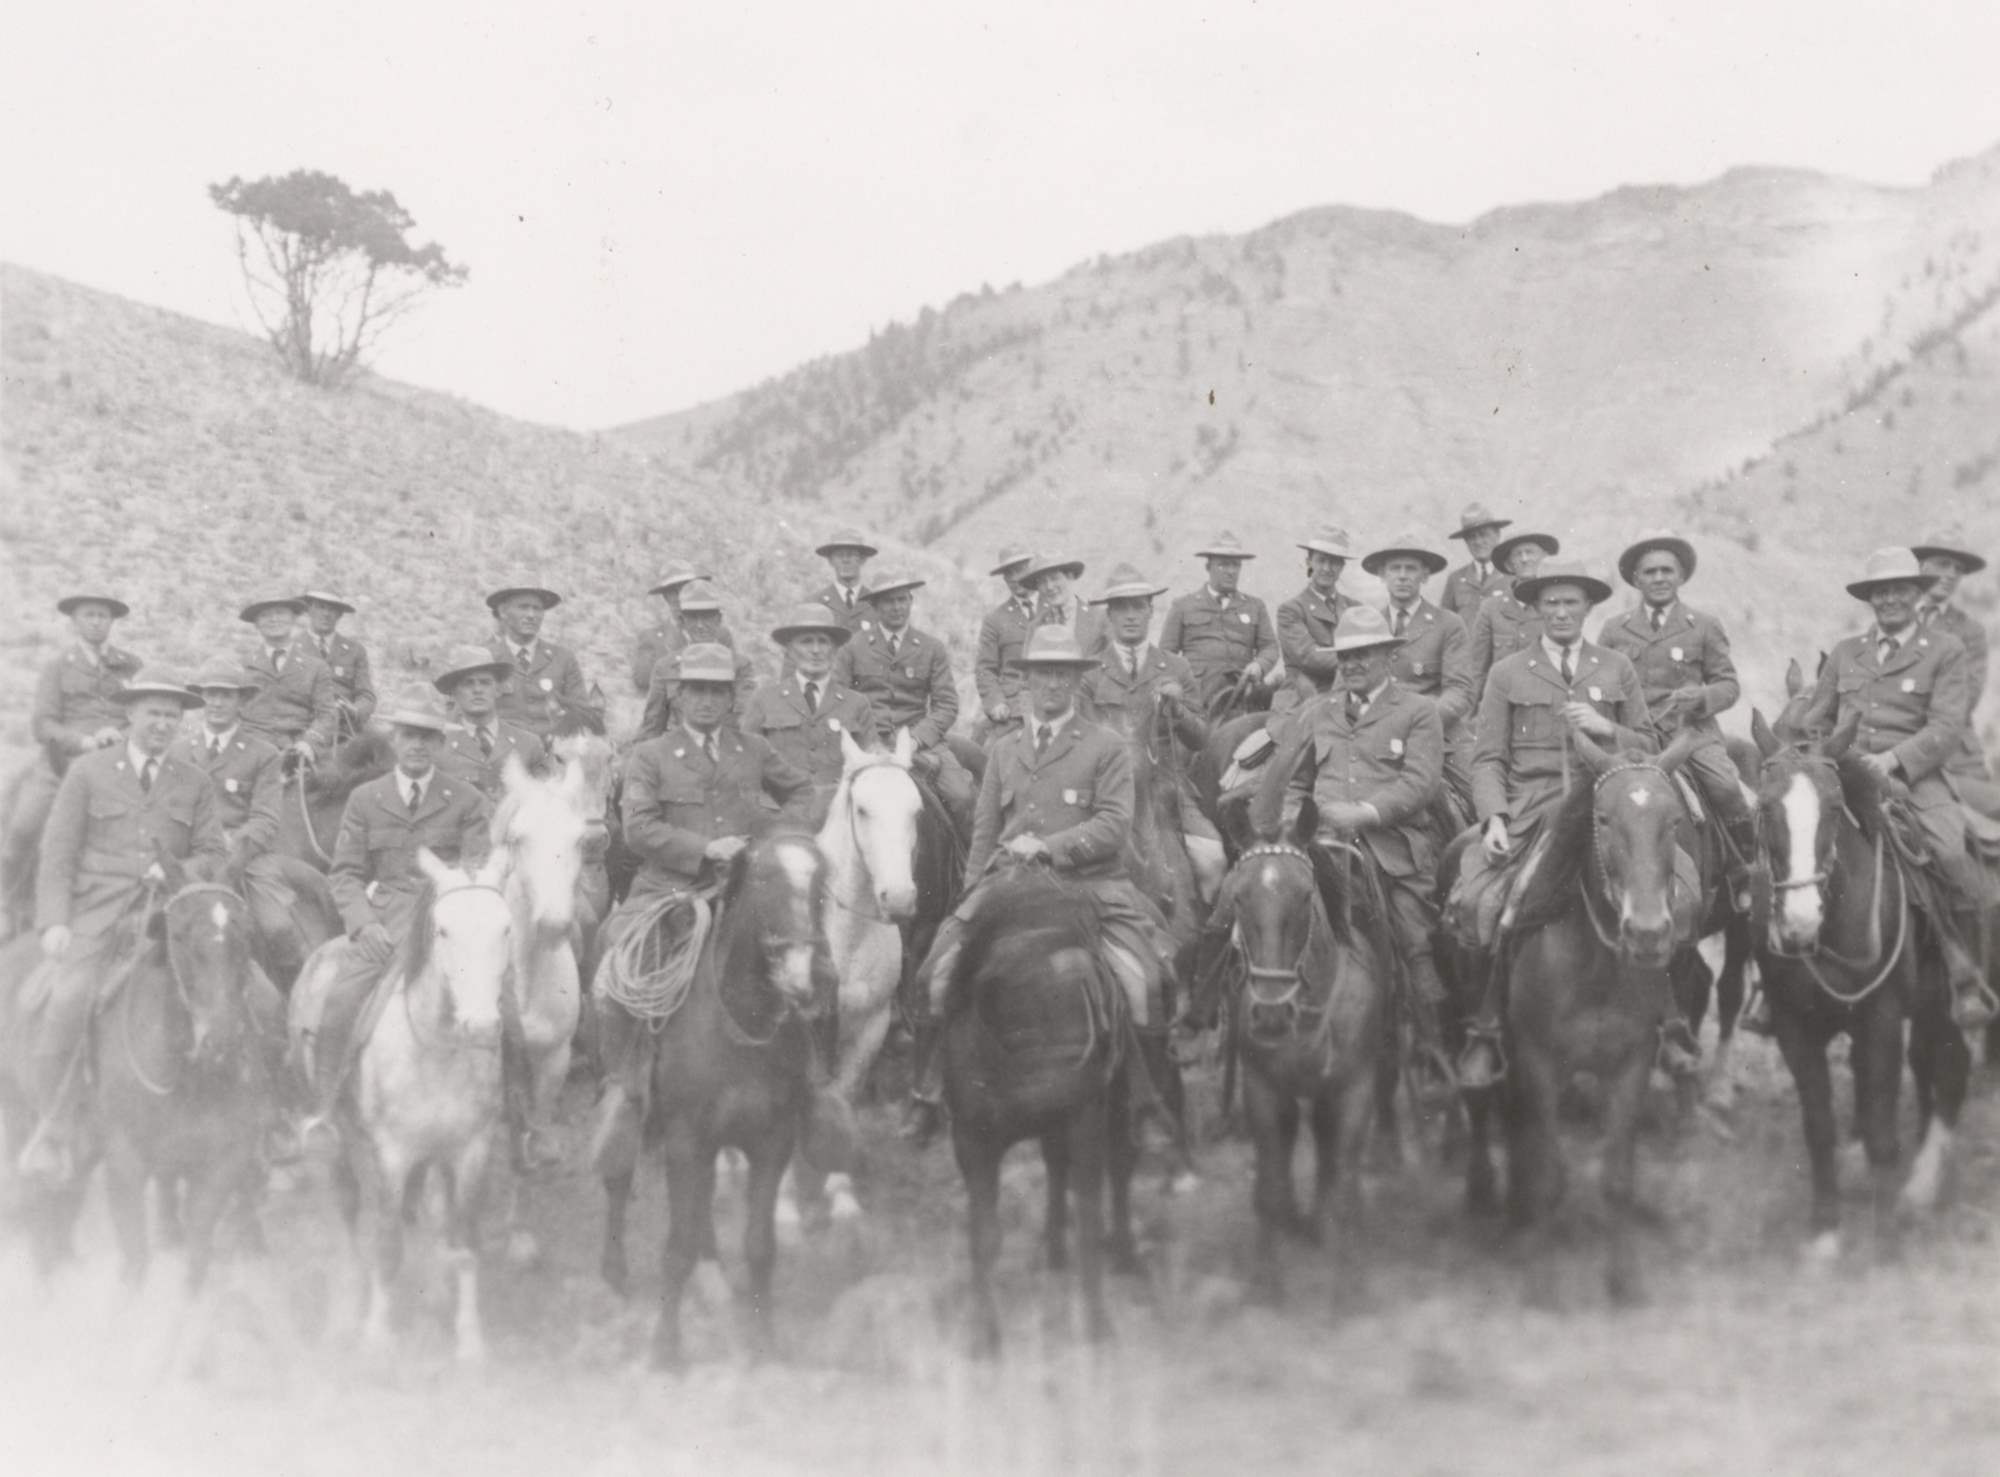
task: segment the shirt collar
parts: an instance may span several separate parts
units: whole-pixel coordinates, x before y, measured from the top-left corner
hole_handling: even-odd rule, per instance
[[[212,747],[219,744],[224,748],[229,747],[234,741],[241,727],[240,722],[219,733],[206,728],[202,730],[202,743],[204,747]]]
[[[406,806],[411,802],[413,786],[422,785],[427,793],[437,774],[435,764],[419,776],[411,776],[399,768],[394,771],[399,794]]]
[[[1541,646],[1553,664],[1560,666],[1564,647],[1545,634],[1541,637]],[[1580,656],[1583,640],[1580,635],[1567,646],[1573,661]]]
[[[705,735],[690,724],[683,722],[683,730],[696,748],[705,750],[705,746],[707,742],[716,738],[719,733],[719,728]]]
[[[1237,596],[1237,592],[1225,593],[1217,590],[1211,583],[1205,586],[1211,599],[1217,604],[1226,605]]]
[[[1073,704],[1061,714],[1051,719],[1045,719],[1037,715],[1030,720],[1030,730],[1031,734],[1043,727],[1049,728],[1051,741],[1062,733],[1074,718],[1076,710]]]
[[[163,756],[151,756],[142,751],[135,741],[128,739],[127,747],[128,751],[128,759],[131,764],[135,778],[143,772],[144,765],[151,759],[157,760]]]
[[[1368,710],[1387,688],[1391,677],[1385,676],[1377,685],[1362,695],[1361,709],[1364,713]]]
[[[1891,633],[1877,624],[1871,632],[1871,645],[1878,646],[1884,640],[1892,642],[1898,651],[1917,633],[1918,628],[1917,623],[1913,621],[1899,632]]]
[[[96,668],[102,668],[110,643],[94,647],[90,643],[79,638],[76,643],[76,647],[86,664]]]
[[[1660,613],[1660,622],[1662,626],[1673,618],[1679,608],[1677,599],[1663,608]],[[1641,609],[1641,618],[1650,626],[1653,620],[1654,607],[1642,602]]]
[[[1113,644],[1120,655],[1120,666],[1127,666],[1126,657],[1130,657],[1130,663],[1127,669],[1135,671],[1143,669],[1149,657],[1151,649],[1151,641],[1142,641],[1135,646],[1129,646],[1123,643],[1114,642]]]

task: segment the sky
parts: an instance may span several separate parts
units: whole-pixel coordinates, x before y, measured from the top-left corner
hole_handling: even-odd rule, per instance
[[[1758,0],[1754,3],[1172,0],[995,5],[869,0],[864,5],[493,0],[483,4],[58,0],[15,7],[0,44],[0,258],[249,330],[228,220],[208,202],[208,183],[312,167],[394,194],[471,278],[400,325],[375,358],[379,371],[536,420],[585,428],[612,425],[718,398],[971,290],[1048,280],[1080,262],[1183,234],[1244,231],[1308,207],[1344,202],[1461,223],[1503,203],[1584,199],[1626,183],[1697,183],[1739,164],[1786,164],[1912,187],[1943,163],[2000,143],[2000,7],[1989,0]]]

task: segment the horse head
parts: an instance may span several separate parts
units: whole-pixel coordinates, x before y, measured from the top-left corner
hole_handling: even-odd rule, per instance
[[[822,830],[822,850],[835,874],[835,887],[858,902],[865,886],[869,902],[886,921],[903,922],[913,917],[918,903],[914,869],[924,802],[911,773],[911,744],[907,729],[899,731],[895,747],[888,752],[864,750],[848,733],[842,731],[843,769],[840,787]],[[847,877],[851,859],[860,863],[861,877]]]
[[[1771,872],[1775,904],[1767,927],[1773,952],[1793,957],[1816,952],[1824,922],[1840,824],[1847,810],[1840,761],[1854,735],[1850,724],[1830,739],[1784,743],[1758,717],[1753,724],[1764,759],[1759,785],[1757,810],[1760,845]]]
[[[432,887],[411,926],[411,954],[406,966],[406,978],[412,988],[431,978],[442,989],[442,1016],[466,1037],[483,1042],[497,1041],[500,1030],[501,995],[512,962],[510,910],[502,888],[508,865],[507,853],[496,850],[475,874],[441,862],[428,848],[418,848],[417,863]]]
[[[251,944],[252,929],[248,905],[237,892],[217,881],[178,881],[162,913],[169,973],[190,1026],[189,1058],[199,1066],[229,1062],[249,1028],[245,1007],[245,991],[252,967]]]
[[[1216,911],[1232,920],[1232,939],[1244,963],[1253,1033],[1276,1012],[1289,1023],[1305,980],[1307,956],[1313,942],[1315,915],[1320,906],[1316,878],[1310,856],[1290,839],[1264,838],[1246,849],[1223,883]]]
[[[582,869],[590,824],[586,812],[588,783],[584,767],[579,761],[567,761],[560,776],[543,781],[530,776],[517,755],[509,754],[501,771],[505,797],[493,816],[490,833],[495,853],[506,858],[509,891],[526,897],[528,919],[537,934],[566,935],[574,922],[577,881]]]
[[[1676,850],[1686,811],[1671,777],[1703,739],[1701,734],[1684,727],[1661,756],[1611,755],[1582,734],[1573,735],[1576,751],[1594,778],[1591,803],[1592,849],[1604,893],[1615,909],[1618,952],[1643,968],[1665,968],[1676,948]]]
[[[586,860],[601,860],[608,849],[613,795],[617,778],[616,749],[609,739],[600,734],[582,732],[556,738],[552,747],[557,758],[565,764],[578,767],[581,774],[581,807],[586,823],[584,849]]]
[[[724,916],[736,918],[759,956],[763,978],[793,1008],[804,1014],[815,1014],[820,1004],[813,968],[814,955],[823,932],[822,901],[826,868],[811,837],[783,832],[752,844],[738,856],[725,891]]]

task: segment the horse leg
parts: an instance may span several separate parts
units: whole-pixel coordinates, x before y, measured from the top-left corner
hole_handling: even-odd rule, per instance
[[[1736,1090],[1732,1059],[1736,1032],[1746,998],[1746,970],[1751,951],[1748,921],[1733,912],[1723,931],[1724,951],[1722,970],[1716,981],[1717,1043],[1704,1090],[1704,1103],[1711,1111],[1725,1117],[1734,1111]]]
[[[1044,1233],[1046,1267],[1054,1273],[1067,1270],[1067,1238],[1071,1160],[1068,1123],[1048,1130],[1040,1137],[1045,1170],[1045,1210]]]
[[[668,1128],[664,1148],[669,1201],[669,1223],[663,1258],[663,1284],[651,1349],[653,1367],[677,1372],[686,1365],[680,1314],[687,1283],[695,1273],[705,1248],[713,1245],[713,1201],[715,1181],[715,1149],[701,1143],[695,1127],[679,1119]]]
[[[199,1293],[206,1283],[212,1264],[218,1227],[224,1215],[236,1200],[238,1181],[236,1174],[212,1168],[187,1182],[184,1206],[187,1264],[185,1288],[190,1297]]]
[[[446,1176],[445,1236],[456,1293],[454,1324],[455,1358],[461,1366],[484,1364],[487,1354],[479,1298],[478,1255],[478,1228],[492,1148],[490,1131],[477,1134],[460,1153]]]
[[[1909,1060],[1920,1096],[1930,1099],[1930,1112],[1922,1127],[1922,1141],[1899,1200],[1900,1208],[1908,1216],[1926,1216],[1936,1209],[1950,1166],[1952,1146],[1971,1071],[1971,1053],[1964,1033],[1952,1023],[1944,1010],[1926,1001],[1916,1012],[1910,1024]]]
[[[837,1089],[848,1102],[858,1101],[866,1079],[880,1052],[892,1023],[891,1001],[894,989],[884,992],[883,998],[862,1015],[840,1063],[837,1079]]]
[[[1374,1072],[1366,1067],[1340,1090],[1321,1093],[1330,1121],[1316,1124],[1317,1151],[1321,1163],[1327,1166],[1321,1212],[1322,1238],[1330,1244],[1341,1274],[1336,1284],[1336,1295],[1361,1296],[1364,1264],[1361,1254],[1366,1218],[1366,1183],[1360,1170],[1375,1123],[1369,1114],[1370,1098],[1375,1093]]]
[[[1851,1031],[1850,1062],[1856,1085],[1858,1129],[1868,1159],[1878,1256],[1887,1259],[1898,1255],[1901,1226],[1896,1214],[1896,1194],[1900,1177],[1899,1109],[1903,1059],[1904,1018],[1900,1000],[1885,988],[1863,1005]],[[1865,1094],[1862,1089],[1864,1079],[1871,1084]]]
[[[1838,1257],[1840,1209],[1836,1154],[1838,1133],[1824,1034],[1800,1019],[1795,1011],[1773,1001],[1773,1031],[1798,1093],[1812,1185],[1811,1238],[1806,1251],[1811,1261],[1828,1264]]]
[[[777,1241],[774,1220],[779,1187],[793,1149],[788,1133],[776,1142],[762,1143],[749,1154],[750,1169],[745,1198],[744,1251],[747,1271],[749,1347],[753,1361],[770,1359],[775,1351],[772,1285],[777,1253]]]
[[[1479,1216],[1494,1215],[1500,1208],[1497,1173],[1493,1160],[1491,1126],[1496,1104],[1494,1092],[1490,1090],[1477,1090],[1461,1093],[1467,1128],[1467,1150],[1465,1202],[1468,1213]]]
[[[135,1147],[124,1133],[114,1133],[105,1149],[105,1184],[107,1205],[120,1249],[123,1282],[133,1290],[143,1284],[149,1257],[147,1204],[150,1176]]]
[[[1005,1148],[969,1133],[954,1120],[954,1151],[967,1191],[973,1303],[972,1352],[976,1358],[989,1359],[998,1356],[1001,1343],[1000,1322],[992,1288],[992,1274],[999,1255],[1001,1236],[999,1209],[999,1169]]]
[[[1077,1249],[1087,1337],[1093,1342],[1101,1342],[1111,1335],[1111,1325],[1105,1301],[1103,1283],[1104,1193],[1108,1154],[1108,1117],[1106,1096],[1101,1093],[1071,1115],[1068,1127],[1069,1154],[1076,1199]]]
[[[1645,1299],[1637,1245],[1637,1146],[1639,1123],[1654,1056],[1650,1033],[1643,1048],[1634,1051],[1609,1085],[1605,1117],[1605,1137],[1602,1164],[1602,1190],[1609,1218],[1608,1237],[1607,1291],[1614,1304],[1632,1307]]]
[[[628,1171],[602,1179],[607,1200],[604,1238],[600,1263],[601,1276],[611,1289],[622,1297],[629,1292],[629,1272],[626,1247],[628,1210],[633,1191],[634,1171]]]
[[[1246,1072],[1243,1089],[1245,1116],[1255,1147],[1255,1171],[1253,1205],[1258,1224],[1252,1285],[1257,1297],[1275,1305],[1282,1299],[1282,1274],[1280,1262],[1280,1235],[1301,1229],[1303,1222],[1293,1196],[1291,1166],[1299,1115],[1295,1100],[1273,1087],[1261,1071]]]
[[[1513,1221],[1522,1238],[1530,1302],[1551,1307],[1559,1300],[1552,1242],[1554,1213],[1562,1197],[1564,1174],[1557,1128],[1562,1082],[1556,1061],[1545,1047],[1517,1031],[1509,1103],[1509,1198]]]
[[[372,1352],[386,1352],[393,1344],[391,1317],[394,1285],[401,1272],[403,1252],[403,1204],[413,1168],[398,1146],[378,1145],[375,1151],[375,1189],[373,1255],[369,1270],[367,1309],[363,1322],[362,1347]]]
[[[1109,1136],[1107,1162],[1110,1202],[1107,1253],[1111,1269],[1120,1275],[1143,1275],[1143,1267],[1139,1259],[1131,1221],[1130,1196],[1131,1181],[1136,1167],[1137,1148],[1131,1111],[1128,1081],[1122,1076],[1112,1084],[1107,1116]]]

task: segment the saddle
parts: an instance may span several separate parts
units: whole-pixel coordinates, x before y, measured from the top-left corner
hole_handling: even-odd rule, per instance
[[[2000,869],[2000,819],[1990,817],[1968,805],[1963,806],[1968,842],[1973,853],[1983,865],[1990,869]]]

